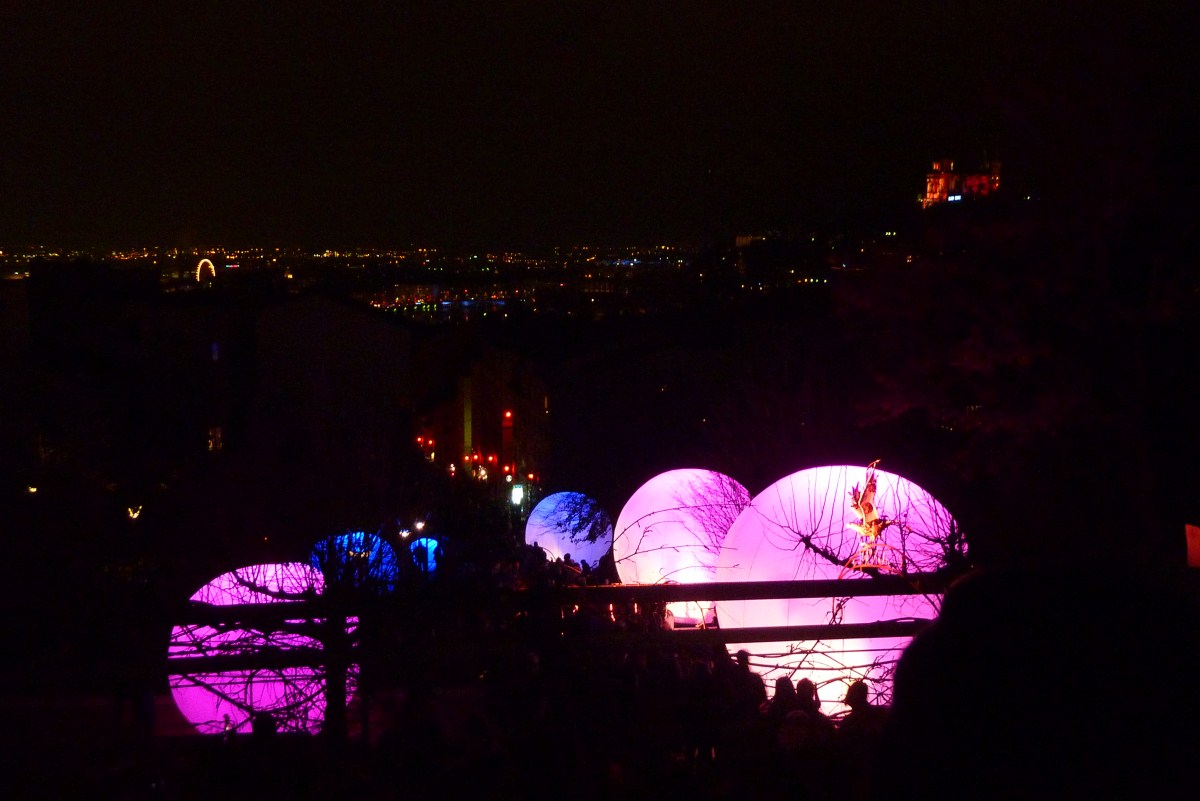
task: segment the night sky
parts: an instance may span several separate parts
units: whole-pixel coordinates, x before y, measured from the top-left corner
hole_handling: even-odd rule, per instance
[[[1163,150],[1172,117],[1193,106],[1194,59],[1186,43],[1186,3],[1115,6],[1035,2],[703,3],[699,2],[335,3],[284,2],[88,3],[4,1],[0,10],[0,248],[39,243],[69,246],[338,245],[520,248],[569,243],[701,242],[730,233],[801,227],[916,200],[930,159],[948,156],[969,167],[987,156],[1004,161],[1006,177],[1041,193],[1088,180],[1100,160],[1135,170],[1137,159]]]

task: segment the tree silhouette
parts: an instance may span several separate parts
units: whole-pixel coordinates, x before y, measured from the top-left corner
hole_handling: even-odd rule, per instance
[[[315,617],[299,603],[316,601],[322,589],[322,575],[303,563],[252,565],[227,573],[209,583],[191,597],[198,609],[235,605],[296,606],[298,616],[292,619],[281,614],[248,612],[237,621],[178,625],[173,628],[168,649],[169,681],[178,706],[199,731],[210,734],[247,732],[256,713],[270,713],[281,732],[313,732],[320,729],[327,712],[328,679],[337,674],[328,668],[326,619]],[[343,670],[344,695],[354,692],[356,669]],[[340,622],[344,636],[352,636],[358,621]]]

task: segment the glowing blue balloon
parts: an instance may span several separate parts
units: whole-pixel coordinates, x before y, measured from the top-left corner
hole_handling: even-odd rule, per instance
[[[424,537],[413,541],[410,547],[410,552],[417,567],[424,573],[431,574],[437,570],[437,558],[440,546],[436,539]]]
[[[314,546],[309,563],[324,575],[327,585],[389,591],[394,589],[399,575],[399,566],[394,549],[377,535],[363,532],[352,532],[324,538]]]

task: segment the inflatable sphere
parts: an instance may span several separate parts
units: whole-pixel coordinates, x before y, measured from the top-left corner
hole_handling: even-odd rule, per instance
[[[169,679],[173,699],[183,716],[202,734],[249,734],[254,715],[270,714],[278,731],[316,733],[323,723],[326,700],[324,670],[316,667],[263,667],[207,672],[188,670],[188,660],[202,657],[241,656],[322,648],[319,641],[297,630],[261,631],[250,626],[242,628],[216,628],[205,625],[174,626],[168,647]],[[191,596],[191,602],[216,606],[285,603],[320,595],[324,585],[321,573],[303,562],[247,566],[214,578]],[[347,698],[353,694],[355,681],[353,668],[347,678]]]
[[[399,576],[399,566],[395,552],[391,545],[375,534],[362,532],[350,532],[324,538],[316,543],[309,559],[311,566],[321,572],[327,586],[382,593],[394,590]]]
[[[409,547],[410,553],[414,564],[422,574],[431,575],[437,571],[440,544],[435,538],[423,537],[413,541]]]
[[[526,545],[537,545],[545,551],[548,559],[553,560],[567,556],[582,564],[585,560],[593,570],[611,550],[613,542],[613,528],[610,518],[592,498],[577,492],[559,492],[543,498],[530,513],[525,530]]]
[[[777,481],[754,498],[729,529],[718,560],[719,581],[796,581],[833,579],[870,580],[872,575],[932,572],[965,559],[966,546],[954,518],[929,492],[900,476],[870,467],[832,466],[802,470]],[[854,679],[866,679],[884,700],[890,698],[890,671],[909,638],[777,643],[730,643],[730,651],[744,648],[753,654],[770,687],[775,676],[786,674],[797,680],[808,677],[816,684],[827,712],[841,703],[845,689]],[[879,622],[907,618],[932,619],[938,615],[940,596],[916,595],[738,601],[717,604],[721,628]]]
[[[702,583],[715,581],[722,544],[730,526],[750,501],[749,492],[740,483],[722,473],[700,469],[677,469],[660,474],[643,484],[628,500],[619,515],[613,538],[613,555],[621,582],[635,584],[678,583]],[[714,606],[709,602],[670,603],[666,608],[677,624],[713,623]]]

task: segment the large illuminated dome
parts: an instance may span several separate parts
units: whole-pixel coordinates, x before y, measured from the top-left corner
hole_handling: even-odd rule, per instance
[[[725,581],[783,581],[833,579],[870,580],[870,575],[933,572],[965,556],[965,545],[953,517],[930,493],[901,476],[868,467],[832,466],[799,471],[774,483],[753,499],[729,529],[718,560],[718,578]],[[763,675],[790,674],[794,681],[807,676],[821,689],[822,701],[840,703],[849,680],[865,678],[881,691],[890,685],[890,670],[909,638],[812,642],[731,644],[731,649],[743,647],[757,655],[756,664],[769,667]],[[717,604],[721,628],[880,622],[908,618],[932,619],[937,616],[940,597],[916,594],[893,596],[735,601]]]
[[[637,584],[677,583],[701,583],[714,581],[723,542],[730,526],[750,500],[749,491],[734,479],[714,471],[698,469],[678,469],[659,474],[644,484],[629,498],[618,517],[613,542],[614,560],[622,582]],[[668,606],[677,621],[711,621],[711,603],[681,604]]]
[[[176,705],[187,720],[202,733],[247,733],[252,714],[270,713],[281,731],[316,733],[323,723],[325,706],[325,682],[322,670],[314,666],[320,659],[295,659],[304,666],[260,667],[199,672],[201,668],[191,669],[187,661],[204,657],[229,658],[278,655],[285,662],[289,656],[312,656],[321,649],[321,642],[302,632],[304,620],[288,621],[280,630],[259,629],[247,624],[242,627],[195,625],[173,627],[168,652],[170,671],[169,682]],[[312,598],[323,590],[322,573],[304,563],[250,565],[217,577],[190,596],[193,603],[217,606],[285,603]],[[352,673],[348,679],[347,696],[352,693],[354,681]]]
[[[613,547],[613,527],[610,519],[594,500],[578,492],[560,492],[545,497],[531,511],[526,525],[525,542],[529,545],[538,544],[552,561],[570,554],[573,560],[581,563],[585,561],[594,569]]]

